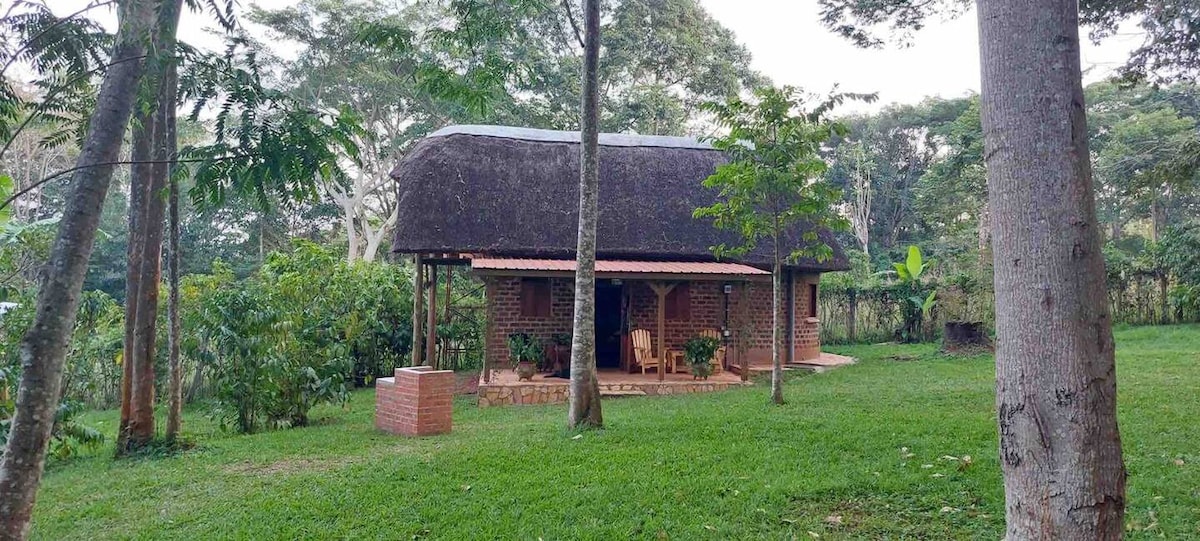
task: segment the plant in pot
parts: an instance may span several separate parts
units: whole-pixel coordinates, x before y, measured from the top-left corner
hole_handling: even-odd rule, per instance
[[[538,339],[526,332],[509,334],[508,341],[510,359],[514,364],[514,370],[518,376],[519,380],[531,380],[536,373],[537,365],[543,358],[543,348]]]
[[[712,361],[721,344],[719,338],[699,336],[690,339],[684,345],[684,357],[689,366],[694,379],[701,379],[706,380],[713,372]]]
[[[569,361],[571,352],[572,335],[569,333],[557,333],[552,336],[553,345],[551,350],[550,368],[552,372],[560,372]]]

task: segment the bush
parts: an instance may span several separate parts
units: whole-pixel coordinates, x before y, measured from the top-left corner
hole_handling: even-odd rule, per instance
[[[344,403],[351,384],[367,384],[377,377],[391,374],[411,348],[411,278],[402,266],[376,263],[349,264],[330,250],[307,241],[296,241],[292,253],[272,253],[257,274],[236,282],[227,268],[217,265],[211,278],[188,277],[196,291],[185,291],[184,319],[195,332],[183,345],[189,356],[203,360],[213,376],[215,406],[212,414],[225,425],[247,433],[266,426],[302,426],[308,423],[308,411],[319,402]]]

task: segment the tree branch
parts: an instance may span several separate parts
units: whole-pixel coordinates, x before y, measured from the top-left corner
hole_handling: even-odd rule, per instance
[[[43,178],[18,191],[0,203],[0,210],[7,207],[18,198],[51,181],[79,170],[95,167],[119,165],[162,164],[196,163],[210,161],[222,161],[234,159],[239,159],[256,156],[258,154],[240,154],[222,157],[163,160],[127,160],[91,163],[87,165],[74,167],[59,171]]]
[[[586,45],[578,25],[573,16],[570,5],[570,0],[562,0],[562,4],[566,12],[566,15],[571,26],[578,44],[581,48],[585,48]]]
[[[57,21],[32,37],[16,51],[12,53],[10,57],[0,69],[0,76],[1,78],[10,66],[15,63],[22,53],[26,51],[30,46],[47,33],[77,16],[92,9],[106,5],[113,4],[116,0],[109,0],[104,2],[94,3],[71,14],[61,18]],[[18,3],[14,2],[13,7],[14,9]]]

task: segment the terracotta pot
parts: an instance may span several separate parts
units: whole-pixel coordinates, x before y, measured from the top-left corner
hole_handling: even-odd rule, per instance
[[[525,380],[530,382],[536,373],[536,366],[534,363],[527,361],[521,361],[516,366],[515,370],[518,376],[519,381]]]

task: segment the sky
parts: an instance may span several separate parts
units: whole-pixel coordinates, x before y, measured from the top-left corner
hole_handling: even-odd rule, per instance
[[[863,50],[854,46],[847,40],[828,31],[819,24],[817,0],[700,0],[701,4],[721,23],[732,31],[753,54],[753,67],[779,84],[794,85],[816,93],[826,93],[837,84],[841,91],[866,93],[877,92],[880,99],[873,104],[854,103],[844,106],[849,110],[873,110],[890,103],[915,103],[928,96],[957,97],[978,91],[980,76],[976,19],[973,11],[950,21],[929,21],[928,26],[916,34],[910,47],[889,45],[882,49]],[[1120,66],[1141,39],[1135,32],[1129,32],[1110,39],[1097,47],[1086,40],[1081,51],[1086,83],[1102,79]],[[186,12],[179,32],[182,39],[195,45],[217,46],[217,41],[203,30],[211,25],[207,15]],[[52,0],[51,4],[66,13],[86,4],[86,0]],[[295,0],[257,0],[257,4],[269,9],[295,4]],[[241,0],[243,7],[252,2]],[[10,0],[0,0],[1,6]]]

